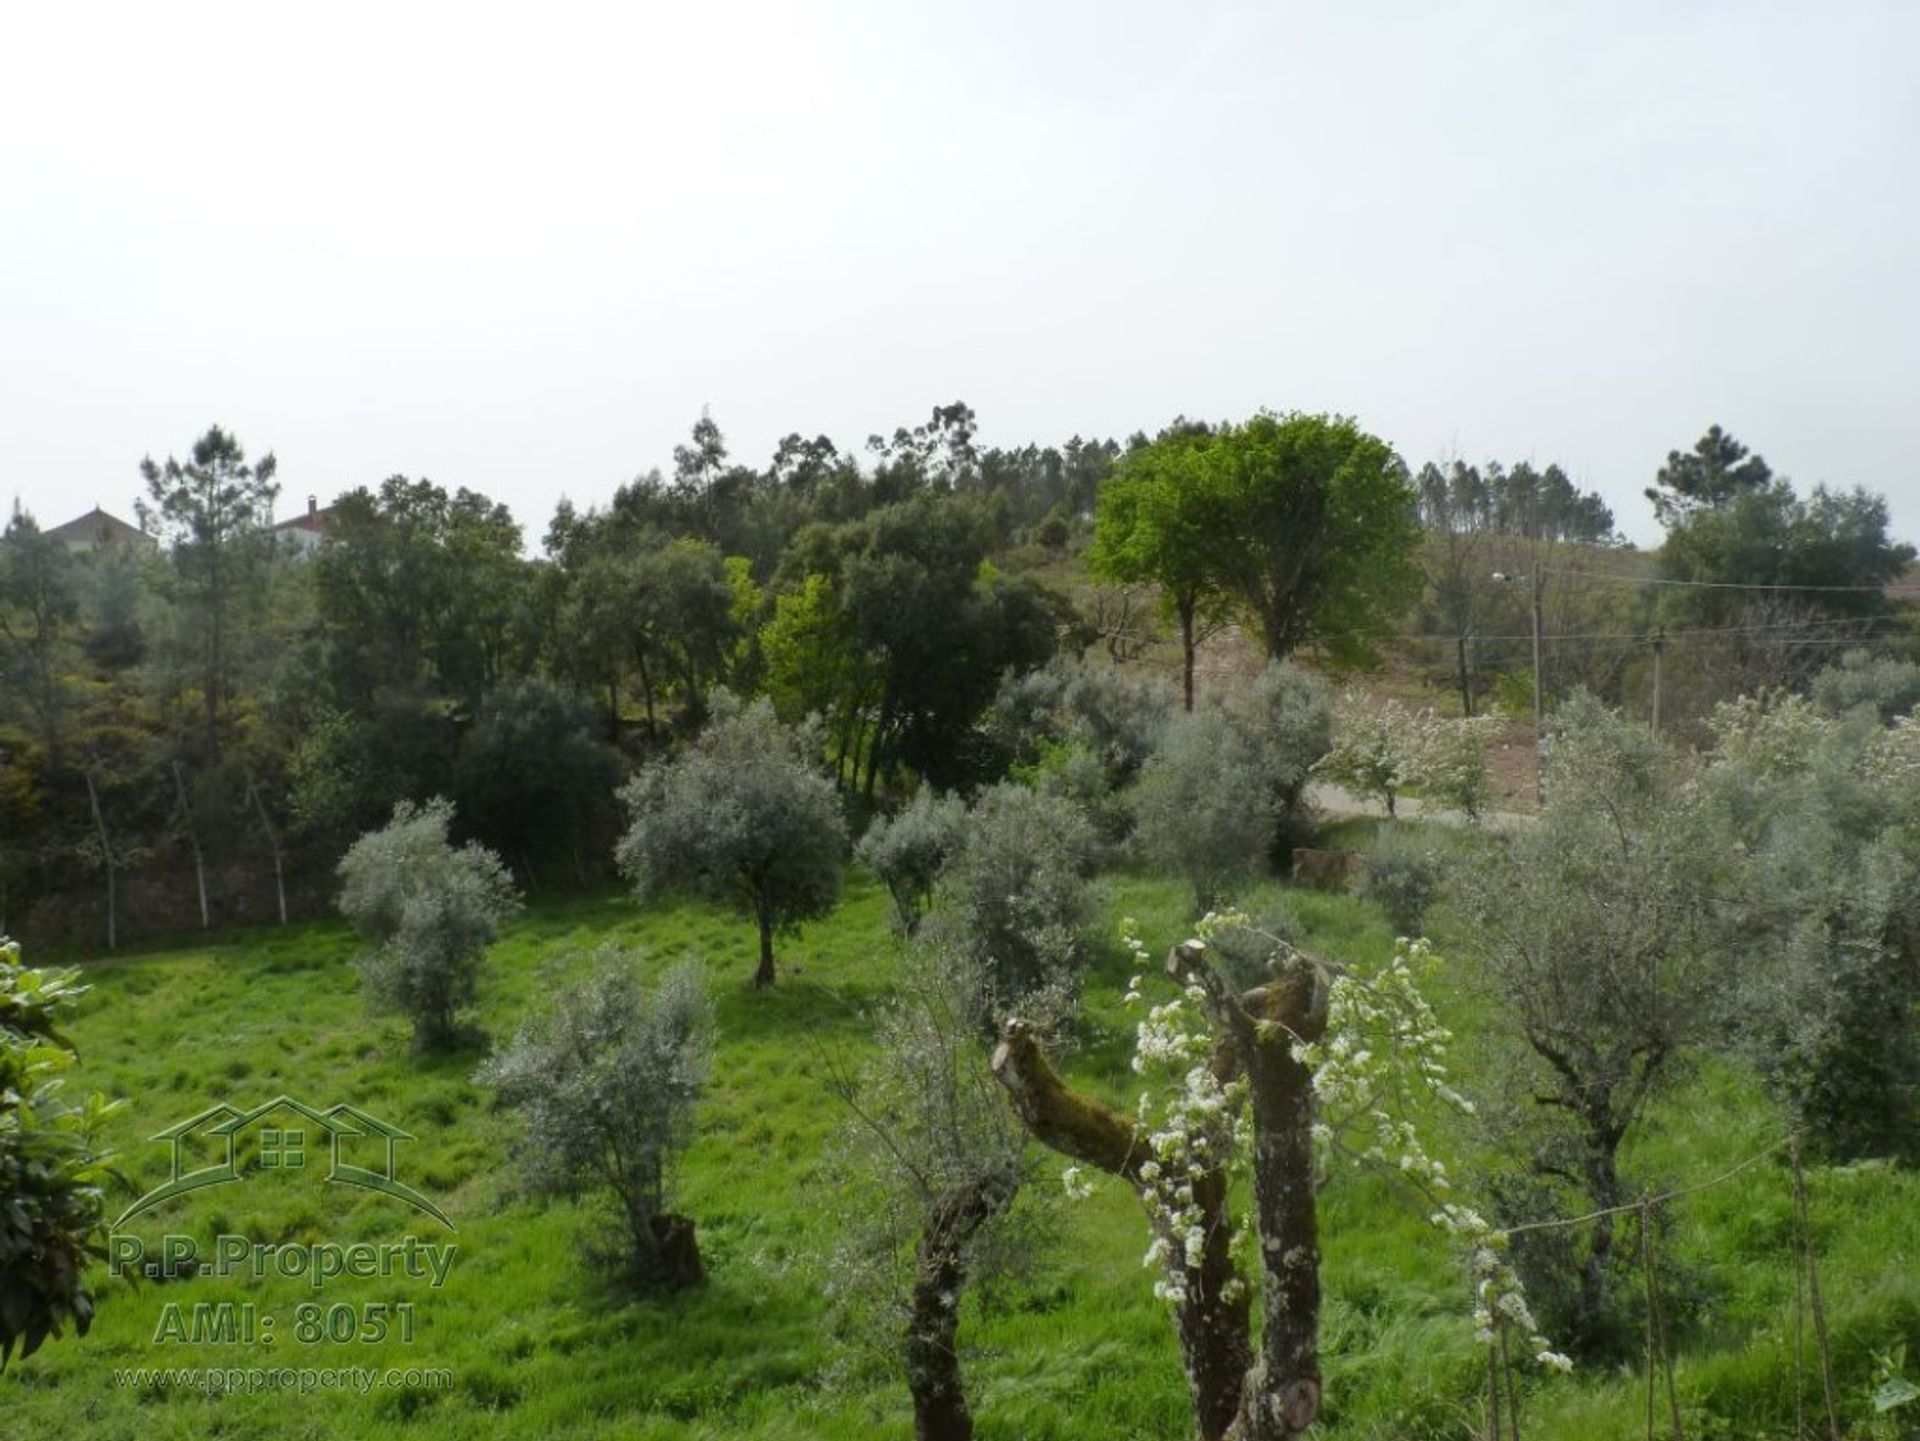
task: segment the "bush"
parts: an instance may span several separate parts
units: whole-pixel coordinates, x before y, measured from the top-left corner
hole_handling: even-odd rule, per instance
[[[1442,880],[1441,860],[1428,840],[1392,825],[1381,825],[1367,854],[1367,865],[1361,880],[1361,893],[1378,905],[1399,936],[1417,937],[1423,934],[1426,912],[1439,893]]]
[[[1440,718],[1429,711],[1422,714],[1415,759],[1414,780],[1424,800],[1432,805],[1462,811],[1471,819],[1477,819],[1492,802],[1492,787],[1487,758],[1489,748],[1503,726],[1497,717],[1482,716],[1454,719]]]
[[[406,1014],[413,1022],[415,1049],[440,1049],[457,1041],[456,1016],[474,1000],[479,958],[520,903],[509,874],[496,855],[475,843],[457,849],[448,841],[455,810],[450,802],[438,797],[423,805],[399,802],[387,827],[361,837],[338,866],[344,884],[339,908],[369,947],[358,961],[368,993],[375,1002]]]
[[[1076,658],[1057,657],[1046,666],[1007,680],[1002,686],[987,719],[987,729],[1012,765],[1039,765],[1050,745],[1069,742],[1091,754],[1105,772],[1111,789],[1120,789],[1135,777],[1159,744],[1175,708],[1171,694],[1163,685]]]
[[[981,1020],[991,1025],[993,1008],[1007,1009],[1042,991],[1070,992],[1086,959],[1086,934],[1097,913],[1097,894],[1093,879],[1099,856],[1099,841],[1089,820],[1069,801],[1005,782],[982,793],[969,816],[963,841],[936,888],[943,942],[955,946],[983,971],[989,1012]]]
[[[1147,861],[1185,878],[1192,889],[1196,914],[1205,913],[1230,897],[1232,889],[1259,871],[1273,842],[1276,822],[1274,793],[1263,758],[1244,721],[1217,706],[1205,705],[1175,719],[1159,752],[1148,763],[1132,798],[1138,847]]]
[[[76,1106],[60,1097],[62,1075],[76,1058],[57,1030],[55,1017],[82,993],[77,971],[51,972],[25,968],[18,946],[0,936],[0,1197],[5,1197],[6,1224],[0,1226],[0,1368],[19,1350],[26,1358],[70,1321],[82,1337],[90,1327],[95,1303],[83,1280],[90,1260],[104,1257],[107,1226],[103,1210],[108,1158],[97,1146],[102,1122],[115,1108],[96,1093]]]
[[[1838,715],[1870,705],[1884,723],[1920,707],[1920,663],[1875,656],[1866,650],[1847,651],[1837,664],[1815,675],[1811,690],[1816,701],[1831,714]]]
[[[1330,694],[1323,681],[1286,662],[1270,663],[1252,689],[1249,719],[1281,831],[1276,843],[1286,843],[1298,822],[1305,790],[1317,764],[1333,744],[1333,708]]]
[[[676,1289],[699,1282],[703,1274],[692,1222],[671,1212],[674,1168],[693,1138],[695,1109],[711,1065],[712,1011],[697,968],[686,964],[669,971],[651,991],[639,982],[639,957],[608,944],[595,953],[587,980],[563,993],[549,1010],[525,1024],[504,1052],[480,1068],[476,1079],[498,1088],[501,1100],[521,1113],[523,1126],[514,1150],[526,1184],[534,1193],[604,1197],[616,1212],[623,1244],[616,1269],[642,1288]]]
[[[929,788],[922,788],[909,805],[893,817],[875,819],[856,847],[856,858],[874,872],[886,886],[893,901],[896,923],[902,934],[913,935],[930,901],[938,874],[962,842],[967,814],[965,803],[955,795],[937,795]]]
[[[775,981],[774,935],[829,913],[838,899],[847,828],[832,784],[816,769],[821,746],[814,728],[783,726],[767,699],[744,705],[723,687],[713,692],[711,723],[680,757],[649,766],[619,793],[634,819],[617,852],[620,868],[643,897],[673,886],[733,903],[754,916],[760,940],[756,986],[769,986]]]
[[[1914,1022],[1920,1003],[1920,904],[1920,767],[1911,720],[1882,728],[1864,706],[1836,721],[1799,696],[1742,700],[1719,708],[1712,719],[1717,743],[1699,784],[1725,830],[1724,851],[1737,862],[1727,924],[1729,942],[1743,957],[1743,1036],[1760,1070],[1789,1102],[1813,1147],[1829,1156],[1850,1158],[1914,1152],[1920,1101],[1920,1047]]]

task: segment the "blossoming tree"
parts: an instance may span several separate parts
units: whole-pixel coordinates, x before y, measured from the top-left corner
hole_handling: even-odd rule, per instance
[[[1566,1365],[1538,1332],[1500,1236],[1476,1211],[1448,1200],[1449,1178],[1397,1106],[1412,1084],[1454,1107],[1468,1105],[1446,1079],[1447,1034],[1421,996],[1415,973],[1432,960],[1425,941],[1401,941],[1381,969],[1366,977],[1326,963],[1233,915],[1208,915],[1197,936],[1171,949],[1165,967],[1182,992],[1150,1009],[1138,1032],[1134,1069],[1145,1083],[1132,1116],[1076,1092],[1057,1074],[1025,1021],[1009,1019],[991,1065],[1030,1133],[1075,1162],[1063,1177],[1070,1196],[1087,1191],[1082,1165],[1121,1178],[1139,1193],[1154,1233],[1146,1258],[1163,1272],[1155,1290],[1172,1308],[1198,1429],[1205,1441],[1273,1441],[1305,1432],[1320,1412],[1318,1187],[1334,1154],[1389,1167],[1432,1204],[1431,1222],[1459,1242],[1471,1274],[1477,1331],[1489,1345],[1517,1334],[1541,1365]],[[1246,1238],[1254,1238],[1262,1321],[1257,1349],[1250,1326],[1253,1289],[1239,1259]],[[1266,955],[1251,978],[1219,942],[1229,935],[1261,942]],[[1237,1225],[1230,1209],[1231,1179],[1244,1160],[1252,1171],[1252,1209]],[[1147,952],[1129,925],[1129,945],[1141,961]],[[1145,1005],[1138,976],[1127,1000]]]

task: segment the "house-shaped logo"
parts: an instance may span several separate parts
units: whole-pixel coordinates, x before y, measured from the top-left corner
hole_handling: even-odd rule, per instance
[[[396,1142],[415,1139],[411,1134],[344,1102],[322,1112],[284,1094],[246,1111],[221,1102],[151,1137],[171,1148],[170,1178],[135,1201],[114,1223],[117,1228],[150,1208],[181,1195],[221,1184],[236,1183],[261,1172],[315,1169],[325,1164],[327,1181],[371,1190],[398,1199],[453,1229],[453,1224],[434,1203],[396,1177]],[[192,1169],[191,1143],[210,1145],[218,1159]],[[349,1142],[360,1137],[373,1137],[366,1154],[354,1151]],[[355,1156],[378,1161],[376,1166],[353,1164]]]

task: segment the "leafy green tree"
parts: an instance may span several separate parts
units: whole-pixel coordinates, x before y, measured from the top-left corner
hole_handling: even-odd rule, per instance
[[[78,659],[75,633],[79,610],[79,594],[73,561],[64,544],[45,535],[30,516],[17,509],[0,539],[0,696],[20,701],[51,766],[59,767],[72,699],[71,671]]]
[[[1814,616],[1831,619],[1864,618],[1887,614],[1891,604],[1880,589],[1900,577],[1917,554],[1912,546],[1891,540],[1885,499],[1861,489],[1838,493],[1818,486],[1806,500],[1799,497],[1788,480],[1743,486],[1716,504],[1697,507],[1672,521],[1660,553],[1660,577],[1685,584],[1665,598],[1669,620],[1722,626],[1737,621],[1743,608],[1752,603],[1755,586],[1834,588],[1801,590],[1791,598]]]
[[[340,908],[367,946],[358,963],[371,1000],[407,1015],[413,1023],[415,1049],[444,1049],[459,1040],[458,1015],[474,1002],[480,957],[520,902],[509,873],[496,855],[475,843],[456,849],[448,839],[455,813],[450,802],[437,798],[422,806],[404,801],[395,806],[389,825],[358,840],[340,862]]]
[[[1203,446],[1212,576],[1258,629],[1270,659],[1284,659],[1301,645],[1317,645],[1338,663],[1356,663],[1371,658],[1375,643],[1390,634],[1417,594],[1419,585],[1417,499],[1404,465],[1388,445],[1347,418],[1262,412],[1244,423],[1223,427]]]
[[[849,784],[858,779],[864,731],[881,691],[880,661],[862,649],[854,622],[842,603],[836,578],[828,573],[807,574],[799,589],[780,595],[759,635],[766,690],[783,719],[796,723],[816,714],[825,726],[838,777]]]
[[[791,712],[802,704],[830,720],[838,753],[871,798],[882,776],[895,781],[907,770],[937,786],[952,787],[976,779],[988,761],[974,723],[990,704],[1003,676],[1039,665],[1053,653],[1062,617],[1060,599],[1028,580],[1006,577],[986,562],[994,531],[988,513],[973,500],[927,491],[841,527],[810,527],[795,538],[781,583],[801,600],[779,599],[762,644],[770,686]]]
[[[520,557],[521,533],[508,508],[464,488],[451,493],[428,481],[394,475],[375,492],[361,487],[336,501],[328,534],[313,562],[317,604],[335,698],[346,710],[363,711],[382,690],[426,689],[470,705],[509,672],[516,617],[527,570]]]
[[[84,1281],[89,1262],[106,1258],[105,1186],[112,1175],[100,1138],[103,1122],[119,1106],[96,1093],[76,1105],[60,1093],[64,1077],[76,1056],[58,1029],[58,1017],[84,990],[75,971],[51,972],[24,967],[19,946],[0,936],[0,1197],[5,1197],[6,1224],[0,1226],[0,1368],[18,1351],[26,1358],[70,1321],[79,1335],[86,1335],[94,1315],[94,1300]]]
[[[144,521],[152,522],[170,545],[175,576],[192,640],[204,711],[204,748],[208,759],[218,759],[233,662],[233,633],[239,614],[256,592],[271,544],[265,528],[277,490],[275,457],[271,454],[250,465],[238,440],[216,425],[196,442],[186,463],[169,456],[163,466],[148,458],[140,464],[149,495],[139,508]]]
[[[1184,706],[1190,712],[1195,705],[1194,671],[1198,647],[1227,621],[1229,599],[1217,561],[1219,502],[1209,484],[1219,476],[1207,458],[1217,436],[1205,425],[1178,420],[1153,441],[1128,451],[1100,490],[1094,542],[1087,555],[1090,572],[1097,579],[1118,583],[1149,582],[1159,587],[1163,606],[1176,621],[1181,639]]]
[[[399,799],[420,802],[453,789],[459,732],[444,706],[413,690],[383,690],[360,715],[330,709],[317,710],[295,743],[287,762],[291,816],[295,829],[322,854],[336,858],[362,833],[379,827]]]
[[[704,1279],[694,1221],[673,1211],[675,1166],[693,1139],[696,1110],[712,1061],[712,1009],[697,967],[686,963],[667,972],[650,988],[639,980],[641,957],[606,944],[593,957],[589,974],[522,1025],[511,1043],[477,1072],[523,1120],[514,1150],[526,1184],[534,1193],[608,1200],[621,1238],[614,1270],[644,1289],[678,1290]]]
[[[833,786],[818,770],[819,738],[814,728],[784,726],[765,699],[744,705],[723,689],[714,693],[709,724],[680,756],[648,765],[619,793],[633,820],[617,851],[620,868],[643,897],[674,887],[734,902],[753,916],[759,936],[759,962],[753,983],[764,988],[776,980],[774,936],[829,913],[839,897],[847,830]]]
[[[585,705],[546,681],[532,678],[508,683],[488,693],[454,766],[454,794],[459,812],[476,835],[499,851],[516,851],[531,881],[536,863],[571,866],[575,880],[587,873],[581,840],[606,833],[602,824],[621,773],[619,755],[595,736],[591,713]]]

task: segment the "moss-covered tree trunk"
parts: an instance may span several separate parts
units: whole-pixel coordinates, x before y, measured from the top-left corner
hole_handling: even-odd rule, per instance
[[[1252,1358],[1247,1293],[1231,1254],[1231,1225],[1226,1206],[1228,1178],[1220,1169],[1208,1168],[1189,1177],[1202,1215],[1203,1243],[1200,1271],[1177,1304],[1176,1329],[1197,1425],[1203,1441],[1222,1441],[1240,1410],[1242,1386]],[[992,1061],[993,1071],[1010,1095],[1015,1109],[1034,1137],[1060,1153],[1144,1188],[1139,1167],[1154,1156],[1145,1136],[1131,1118],[1070,1089],[1051,1066],[1023,1021],[1009,1019]]]
[[[1317,1040],[1326,1027],[1326,987],[1319,965],[1288,947],[1271,963],[1269,981],[1241,995],[1213,971],[1201,946],[1181,946],[1168,955],[1168,972],[1203,986],[1215,1029],[1214,1075],[1223,1083],[1243,1073],[1248,1079],[1253,1126],[1254,1214],[1263,1278],[1263,1323],[1257,1355],[1251,1341],[1247,1293],[1231,1254],[1226,1172],[1218,1167],[1197,1168],[1186,1177],[1202,1215],[1204,1248],[1179,1301],[1176,1322],[1198,1430],[1204,1441],[1283,1441],[1306,1431],[1319,1414],[1322,1390],[1317,1355],[1320,1285],[1312,1132],[1314,1099],[1311,1071],[1294,1056],[1295,1044]],[[1139,1167],[1154,1154],[1134,1120],[1068,1088],[1043,1056],[1024,1023],[1010,1019],[991,1064],[1031,1134],[1054,1149],[1143,1187]]]
[[[934,1204],[921,1235],[904,1344],[908,1385],[914,1408],[916,1441],[972,1441],[973,1424],[965,1393],[957,1346],[960,1301],[968,1276],[968,1247],[977,1230],[1012,1203],[1018,1178],[1008,1171],[996,1170],[951,1189]]]

